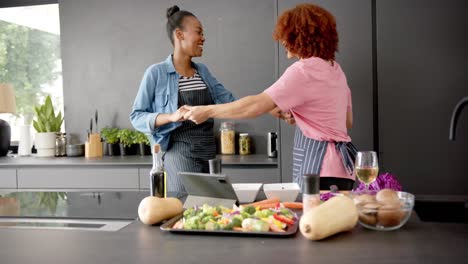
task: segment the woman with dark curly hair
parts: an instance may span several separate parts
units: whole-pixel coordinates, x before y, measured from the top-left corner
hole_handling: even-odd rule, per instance
[[[190,107],[190,111],[185,114],[186,118],[200,124],[209,118],[228,118],[237,119],[252,118],[268,112],[291,123],[297,124],[294,142],[293,161],[293,181],[298,183],[302,187],[303,183],[302,174],[315,174],[321,176],[321,187],[336,184],[341,189],[351,189],[354,181],[353,170],[353,162],[356,151],[346,130],[352,127],[352,113],[351,94],[345,75],[340,66],[335,60],[335,56],[338,46],[338,38],[335,19],[327,10],[312,4],[301,4],[292,9],[285,11],[279,18],[272,37],[281,43],[287,51],[287,58],[298,58],[299,60],[286,69],[284,73],[276,82],[263,92],[259,94],[245,97],[235,102],[217,105]],[[329,183],[324,186],[323,182]]]

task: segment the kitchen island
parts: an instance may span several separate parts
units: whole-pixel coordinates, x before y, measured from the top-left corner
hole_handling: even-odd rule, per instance
[[[258,263],[326,263],[354,264],[373,263],[468,263],[468,224],[423,222],[414,213],[407,224],[400,230],[388,232],[371,231],[358,226],[351,232],[339,234],[319,242],[308,241],[298,232],[294,237],[284,238],[186,235],[167,233],[160,230],[158,226],[147,226],[138,221],[116,232],[46,230],[29,230],[0,228],[0,264],[25,263],[66,263],[70,264],[97,263],[105,264],[130,263],[233,263],[237,264]]]

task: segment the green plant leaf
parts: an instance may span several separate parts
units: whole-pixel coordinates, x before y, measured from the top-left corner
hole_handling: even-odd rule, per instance
[[[38,133],[42,132],[42,131],[37,121],[33,120],[33,126]]]

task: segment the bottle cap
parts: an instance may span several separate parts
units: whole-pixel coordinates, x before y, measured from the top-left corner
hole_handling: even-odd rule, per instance
[[[243,136],[247,136],[250,134],[246,133],[240,133],[240,134],[238,135],[242,137]]]
[[[320,177],[319,175],[311,174],[306,174],[304,175],[303,176],[303,183],[304,181],[303,190],[303,194],[319,194],[320,192]]]

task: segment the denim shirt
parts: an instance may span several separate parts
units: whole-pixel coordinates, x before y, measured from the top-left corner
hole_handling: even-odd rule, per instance
[[[135,99],[130,116],[130,121],[135,129],[151,136],[149,137],[152,145],[156,143],[160,144],[163,151],[167,151],[171,132],[181,125],[181,122],[169,123],[159,127],[155,127],[155,121],[158,115],[162,113],[168,114],[175,112],[178,108],[178,91],[179,75],[176,71],[172,61],[172,55],[169,55],[165,61],[150,66],[145,72]],[[191,63],[195,68],[205,83],[208,89],[214,103],[219,104],[231,102],[236,100],[230,91],[226,90],[223,85],[216,80],[211,74],[206,66],[200,63]]]

